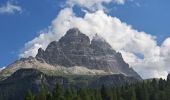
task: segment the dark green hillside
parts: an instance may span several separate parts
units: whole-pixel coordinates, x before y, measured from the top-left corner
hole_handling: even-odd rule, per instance
[[[49,91],[44,88],[42,88],[39,94],[35,95],[34,95],[31,93],[29,91],[25,97],[25,100],[31,100],[27,98],[33,98],[32,100],[170,100],[170,79],[169,77],[167,81],[160,79],[158,82],[155,78],[151,81],[144,82],[140,82],[135,84],[119,86],[115,86],[109,87],[104,86],[104,85],[98,88],[86,88],[75,90],[77,89],[71,88],[70,88],[65,91],[64,90],[62,85],[56,85],[56,88],[50,93],[46,91]]]

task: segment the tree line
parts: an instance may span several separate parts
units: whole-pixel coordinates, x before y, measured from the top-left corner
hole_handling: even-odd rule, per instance
[[[154,79],[136,83],[135,84],[127,85],[116,87],[108,87],[104,86],[104,85],[99,88],[84,88],[76,90],[76,89],[71,87],[67,89],[63,89],[62,85],[57,84],[55,88],[52,92],[49,92],[47,88],[43,86],[42,86],[41,90],[38,95],[33,95],[31,91],[28,91],[24,99],[25,100],[170,100],[170,78],[166,79],[168,80],[159,79],[159,80]]]

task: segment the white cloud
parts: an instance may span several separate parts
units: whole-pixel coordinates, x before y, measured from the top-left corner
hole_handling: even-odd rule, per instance
[[[108,4],[113,2],[114,3],[119,5],[123,5],[125,2],[125,0],[67,0],[67,4],[71,6],[78,5],[82,7],[92,11],[101,10],[106,10],[108,9],[104,6],[102,5],[104,4]]]
[[[8,14],[21,13],[22,12],[22,8],[20,6],[16,5],[15,6],[12,2],[8,1],[7,3],[1,6],[0,7],[0,14]]]
[[[96,11],[95,13],[91,13],[87,12],[83,18],[79,17],[76,16],[71,8],[66,8],[62,10],[61,10],[57,17],[52,22],[52,24],[48,32],[41,33],[39,37],[37,37],[25,45],[25,50],[20,56],[24,57],[33,56],[37,53],[37,49],[41,46],[44,50],[50,42],[54,40],[57,40],[66,33],[67,30],[73,27],[78,27],[82,32],[91,37],[96,33],[100,34],[102,36],[111,44],[113,48],[122,53],[125,60],[127,62],[144,78],[161,77],[165,78],[168,73],[169,69],[168,67],[170,60],[168,56],[170,55],[170,38],[164,41],[165,42],[161,45],[163,46],[158,46],[154,36],[151,35],[144,32],[140,32],[134,29],[129,25],[125,23],[120,21],[118,18],[110,16],[104,13],[104,11],[100,10]],[[139,54],[144,55],[144,59],[142,59],[137,55],[135,54]]]
[[[112,2],[112,0],[67,0],[67,4],[71,6],[78,5],[82,7],[92,11],[96,11],[98,9],[106,9],[103,5],[103,3],[109,4],[108,3]]]
[[[125,0],[114,0],[115,3],[120,4],[124,4],[125,2]]]

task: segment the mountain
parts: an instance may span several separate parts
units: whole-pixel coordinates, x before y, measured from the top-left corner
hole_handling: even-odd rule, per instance
[[[127,84],[131,84],[136,82],[139,81],[132,77],[128,77],[120,74],[114,75],[100,75],[102,76],[97,75],[93,76],[89,75],[79,76],[81,75],[61,76],[50,76],[43,73],[38,70],[34,69],[19,69],[6,79],[0,82],[0,100],[23,100],[24,97],[28,90],[30,90],[35,94],[39,93],[43,84],[44,85],[49,89],[47,90],[52,91],[55,87],[56,83],[58,83],[60,84],[66,89],[70,87],[72,87],[78,89],[88,87],[94,88],[96,87],[100,87],[104,84],[107,86],[119,86]]]
[[[16,71],[22,68],[30,68],[37,69],[42,72],[49,75],[105,75],[120,74],[124,74],[122,75],[133,77],[137,79],[141,79],[141,77],[131,68],[129,66],[123,59],[121,53],[117,52],[101,37],[96,34],[91,41],[88,36],[87,36],[81,32],[77,28],[73,28],[69,30],[68,30],[64,36],[58,41],[54,41],[49,44],[45,51],[41,48],[39,48],[36,57],[22,58],[19,60],[8,66],[3,70],[0,73],[1,79],[3,79],[9,76]]]
[[[32,90],[33,94],[37,94],[41,89],[42,85],[47,87],[49,91],[52,91],[57,83],[61,83],[64,88],[73,87],[77,89],[84,88],[84,87],[97,88],[101,87],[103,85],[110,87],[111,86],[118,86],[135,83],[143,79],[131,68],[129,66],[123,59],[121,53],[117,52],[108,44],[106,40],[96,34],[90,41],[90,38],[81,32],[77,28],[73,28],[68,30],[64,36],[58,41],[54,41],[49,44],[45,50],[39,47],[36,57],[21,58],[8,66],[0,72],[0,100],[22,100],[28,90]]]
[[[111,74],[123,74],[127,76],[133,76],[137,78],[141,78],[140,77],[132,68],[129,68],[129,65],[126,63],[125,62],[122,57],[121,54],[112,49],[112,47],[101,37],[97,35],[96,34],[90,42],[90,38],[78,30],[77,28],[73,28],[73,29],[68,30],[65,36],[64,36],[57,42],[55,41],[50,43],[46,49],[45,51],[40,48],[36,57],[39,61],[44,61],[49,64],[55,66],[59,65],[62,66],[68,67],[79,66],[85,67],[89,69],[93,69],[102,70]]]

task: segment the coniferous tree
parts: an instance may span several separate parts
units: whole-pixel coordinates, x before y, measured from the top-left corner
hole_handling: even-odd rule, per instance
[[[153,79],[151,82],[150,80],[141,82],[134,84],[128,85],[128,83],[125,87],[125,85],[118,87],[112,87],[114,88],[109,87],[109,88],[104,86],[104,85],[99,89],[89,88],[85,88],[78,90],[77,90],[74,88],[70,88],[63,91],[63,89],[61,85],[57,84],[55,89],[51,92],[48,93],[47,89],[46,88],[42,88],[39,94],[34,96],[32,95],[31,91],[28,91],[27,95],[25,96],[24,100],[65,100],[170,100],[170,75],[169,78],[166,80],[161,79],[159,80]],[[10,98],[5,96],[1,93],[1,95],[3,99]]]
[[[56,84],[56,88],[54,90],[52,94],[52,100],[64,100],[63,93],[63,89],[61,85],[60,84]]]
[[[145,84],[143,84],[143,86],[141,90],[141,100],[149,100],[149,96],[148,93],[149,95],[147,88]]]
[[[39,93],[35,98],[35,100],[47,100],[48,92],[47,88],[44,86],[42,86]]]
[[[25,100],[34,100],[34,97],[31,91],[29,89],[24,99]]]
[[[74,88],[69,89],[71,88],[67,89],[64,95],[65,99],[68,100],[75,100],[76,97],[78,100],[79,96],[78,98],[76,91],[75,92]]]
[[[128,91],[129,93],[129,100],[136,100],[136,94],[134,88],[132,88]]]
[[[81,97],[77,95],[76,98],[75,96],[73,100],[83,100],[80,98]]]
[[[99,89],[96,89],[95,92],[94,97],[95,95],[95,100],[102,100],[101,91],[100,93]]]
[[[82,89],[79,91],[79,95],[81,98],[81,100],[90,100],[90,97],[87,91],[87,89]]]
[[[159,81],[159,90],[163,90],[162,91],[165,89],[166,85],[166,81],[161,78]]]
[[[166,96],[167,100],[170,100],[170,73],[167,78],[166,87],[165,91],[166,93],[167,98]]]
[[[116,88],[114,86],[112,89],[112,96],[113,100],[118,100],[117,95]]]
[[[52,95],[53,94],[49,93],[47,95],[47,100],[52,100]]]
[[[102,84],[101,91],[101,95],[103,100],[110,100],[110,98],[107,92],[107,90],[105,86],[103,85]]]

